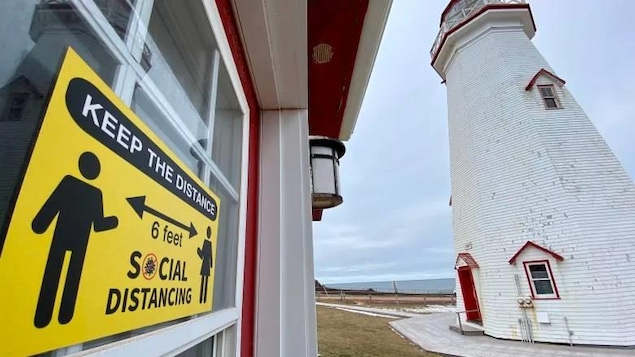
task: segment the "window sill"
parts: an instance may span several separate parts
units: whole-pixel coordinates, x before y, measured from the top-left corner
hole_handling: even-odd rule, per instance
[[[118,341],[102,346],[82,351],[73,356],[83,356],[94,353],[104,357],[111,356],[131,355],[139,351],[143,351],[145,355],[157,355],[176,354],[189,348],[237,323],[240,316],[240,312],[238,308],[230,308],[216,312],[207,314],[203,316],[158,330],[149,332],[145,334]]]
[[[536,297],[532,296],[532,300],[561,300],[561,298],[559,297]]]

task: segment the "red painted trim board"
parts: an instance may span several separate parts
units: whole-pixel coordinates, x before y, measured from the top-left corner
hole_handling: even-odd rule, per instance
[[[254,329],[256,266],[256,260],[258,225],[259,185],[260,119],[260,110],[255,89],[240,37],[240,31],[238,27],[230,0],[216,0],[217,5],[223,25],[247,100],[250,112],[249,119],[249,151],[246,226],[245,253],[242,318],[240,354],[243,357],[251,357],[254,353]]]
[[[511,264],[515,264],[516,260],[521,253],[527,248],[529,247],[533,247],[545,253],[550,255],[559,261],[563,261],[564,257],[531,241],[527,241],[509,260],[508,262],[511,266]]]

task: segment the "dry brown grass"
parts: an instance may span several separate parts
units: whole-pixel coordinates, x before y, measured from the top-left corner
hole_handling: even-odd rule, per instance
[[[413,345],[393,331],[387,323],[392,319],[357,314],[321,306],[317,306],[319,353],[323,357],[431,357],[440,355],[424,351]]]

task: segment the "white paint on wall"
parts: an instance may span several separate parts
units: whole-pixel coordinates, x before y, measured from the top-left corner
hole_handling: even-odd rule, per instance
[[[474,19],[478,23],[466,30],[458,30],[459,38],[444,63],[439,64],[447,81],[455,254],[461,253],[469,242],[472,247],[470,253],[481,267],[473,271],[486,334],[499,338],[520,339],[518,320],[523,315],[516,300],[518,295],[514,276],[519,274],[522,296],[531,296],[522,261],[548,259],[560,294],[560,300],[535,300],[533,309],[527,309],[536,341],[569,343],[569,333],[565,322],[567,318],[574,344],[619,345],[635,345],[635,314],[632,297],[635,293],[635,202],[635,186],[596,129],[565,86],[561,87],[550,76],[539,76],[536,85],[553,84],[564,109],[546,110],[536,87],[526,92],[525,87],[536,73],[543,68],[557,75],[534,46],[524,30],[521,20],[509,15],[503,18],[491,16]],[[527,241],[532,241],[563,256],[565,261],[558,261],[548,254],[537,249],[527,249],[519,257],[515,266],[507,262]],[[550,324],[538,324],[537,313],[548,313]],[[462,291],[457,283],[457,307],[463,307]]]

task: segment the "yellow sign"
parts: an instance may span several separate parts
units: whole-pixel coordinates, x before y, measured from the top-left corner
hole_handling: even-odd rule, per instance
[[[64,60],[32,151],[4,238],[0,244],[0,355],[19,356],[35,354],[211,310],[212,303],[220,201],[135,114],[131,111],[73,50],[69,49]]]

